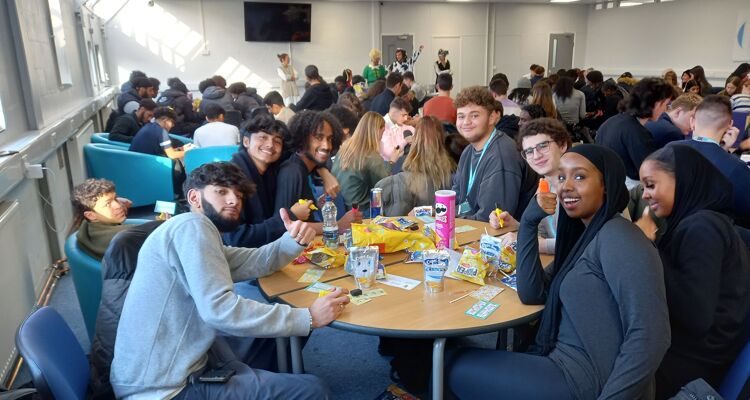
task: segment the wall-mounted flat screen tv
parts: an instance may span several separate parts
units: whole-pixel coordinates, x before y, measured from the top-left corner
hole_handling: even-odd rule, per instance
[[[263,42],[311,42],[311,4],[291,3],[249,2],[244,2],[245,40]]]

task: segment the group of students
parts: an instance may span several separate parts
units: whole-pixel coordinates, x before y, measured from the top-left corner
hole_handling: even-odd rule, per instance
[[[370,111],[328,106],[327,111],[299,110],[287,123],[261,112],[243,123],[239,147],[229,163],[206,164],[189,174],[183,190],[191,212],[167,220],[146,239],[122,310],[110,377],[117,397],[144,396],[221,398],[233,393],[252,392],[261,397],[318,398],[325,395],[325,385],[315,377],[272,374],[273,366],[254,363],[238,350],[231,365],[238,373],[223,385],[201,384],[197,378],[219,362],[214,351],[218,332],[244,337],[303,336],[335,319],[349,300],[342,289],[319,299],[308,310],[265,304],[236,295],[232,283],[273,273],[295,258],[322,228],[321,215],[310,206],[320,205],[318,192],[345,198],[338,229],[345,230],[368,214],[371,188],[382,188],[385,215],[405,215],[415,206],[433,204],[436,189],[454,189],[458,217],[518,227],[518,295],[523,303],[545,305],[528,353],[467,349],[457,350],[447,367],[447,384],[459,398],[484,398],[498,393],[519,398],[671,397],[686,383],[701,377],[716,388],[746,340],[745,322],[750,306],[750,266],[744,229],[735,225],[744,221],[750,170],[731,153],[738,133],[731,129],[731,106],[725,96],[708,96],[700,102],[686,93],[675,99],[671,85],[659,78],[646,78],[635,84],[621,103],[621,112],[608,119],[596,132],[596,144],[573,145],[569,127],[538,104],[520,106],[507,103],[507,79],[461,90],[450,105],[456,109],[455,134],[446,134],[445,122],[432,115],[408,120],[409,106],[400,95],[405,76],[394,72],[386,78],[387,98],[371,103]],[[79,242],[86,250],[104,257],[108,242],[123,228],[128,201],[116,198],[114,186],[89,180],[74,192]],[[506,107],[520,114],[514,136],[503,130]],[[657,146],[651,129],[682,134]],[[169,131],[171,117],[154,110],[153,118],[163,131]],[[536,193],[539,176],[551,182],[552,193]],[[555,262],[544,269],[539,260],[539,253],[555,254]],[[559,106],[561,116],[575,114]],[[149,116],[139,108],[132,115]]]

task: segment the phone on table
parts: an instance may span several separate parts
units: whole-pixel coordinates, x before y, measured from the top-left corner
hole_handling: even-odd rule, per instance
[[[226,383],[236,372],[235,370],[227,368],[222,368],[218,369],[212,369],[205,372],[198,378],[198,381],[204,383]]]

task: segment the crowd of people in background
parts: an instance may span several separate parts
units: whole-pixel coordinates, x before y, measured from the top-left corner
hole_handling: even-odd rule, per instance
[[[192,211],[164,223],[145,244],[138,260],[152,267],[138,269],[123,309],[110,379],[117,395],[174,395],[187,399],[207,389],[191,377],[201,371],[217,331],[252,337],[303,335],[334,320],[349,300],[341,289],[320,299],[308,310],[212,294],[232,291],[231,282],[269,274],[295,258],[322,228],[322,196],[344,197],[337,225],[342,232],[369,215],[370,190],[381,187],[384,215],[408,215],[414,207],[434,204],[436,190],[454,189],[458,217],[518,228],[517,290],[522,303],[546,305],[538,323],[526,331],[526,352],[459,348],[446,370],[446,384],[458,398],[508,397],[541,399],[670,397],[698,377],[716,389],[746,341],[745,322],[750,310],[750,169],[737,155],[750,148],[747,130],[734,127],[733,112],[750,111],[750,64],[741,64],[720,88],[711,86],[701,65],[677,74],[669,68],[661,77],[636,78],[629,72],[608,79],[594,68],[550,71],[534,63],[513,87],[504,72],[491,76],[486,85],[455,89],[448,50],[439,49],[433,76],[415,79],[414,68],[423,46],[410,55],[398,48],[392,64],[384,67],[380,50],[372,49],[361,76],[347,68],[329,84],[315,65],[307,65],[299,78],[288,54],[278,54],[280,90],[261,94],[241,81],[230,84],[219,75],[200,81],[198,100],[179,78],[170,78],[162,92],[159,81],[135,70],[124,85],[109,127],[109,139],[130,143],[130,150],[181,160],[192,146],[180,147],[169,134],[193,138],[193,147],[238,146],[229,163],[207,164],[189,175],[180,196]],[[74,193],[79,241],[101,258],[109,240],[121,229],[129,203],[117,198],[112,184],[88,181]],[[262,385],[278,395],[315,398],[326,390],[316,377],[275,377]],[[188,349],[176,335],[159,335],[160,307],[169,307],[169,327],[189,326],[191,340],[201,345]],[[170,369],[167,378],[141,364],[153,356],[151,348],[173,349],[178,361],[153,358],[154,366]],[[176,302],[166,296],[153,300],[156,278],[180,282]],[[229,391],[259,384],[247,361],[235,377],[241,384],[224,388]],[[238,257],[259,260],[273,253],[274,265],[252,266]],[[552,193],[537,193],[539,178],[549,181]],[[539,253],[555,254],[553,265],[541,266]],[[416,391],[425,390],[427,382],[403,382]],[[301,98],[298,78],[306,80]],[[168,273],[155,266],[170,264]],[[213,392],[218,399],[230,392]]]

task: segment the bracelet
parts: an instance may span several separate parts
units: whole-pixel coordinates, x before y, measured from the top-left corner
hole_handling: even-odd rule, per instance
[[[314,328],[313,325],[313,318],[311,312],[310,315],[310,322],[309,331],[311,334]]]

